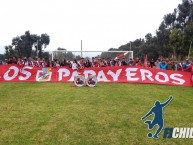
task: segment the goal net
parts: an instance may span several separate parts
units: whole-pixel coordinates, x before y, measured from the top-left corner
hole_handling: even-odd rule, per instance
[[[65,59],[68,60],[75,60],[73,59],[80,60],[81,58],[90,59],[95,58],[112,59],[120,59],[125,58],[125,60],[129,60],[131,57],[133,60],[133,51],[74,51],[58,50],[54,50],[56,51],[52,51],[51,55],[51,59],[54,60],[56,59],[61,61]]]

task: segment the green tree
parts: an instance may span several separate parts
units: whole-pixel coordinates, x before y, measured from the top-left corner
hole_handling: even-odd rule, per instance
[[[152,38],[152,34],[150,33],[149,33],[145,35],[145,38],[146,44],[150,45],[151,43]]]
[[[182,28],[185,26],[190,19],[191,14],[190,16],[190,14],[192,10],[192,0],[182,0],[182,4],[179,4],[178,7],[177,19],[176,19]]]
[[[16,51],[14,50],[12,45],[7,45],[9,46],[5,46],[5,54],[6,58],[7,58],[11,57],[16,56]]]
[[[181,54],[183,39],[183,34],[180,29],[178,29],[174,28],[171,32],[170,37],[169,35],[170,41],[169,42],[171,47],[173,48],[173,53],[175,58],[179,58],[177,57]]]
[[[22,49],[23,47],[21,38],[18,36],[12,39],[12,44],[15,48],[15,50],[17,54],[17,56],[22,56]]]
[[[13,38],[12,40],[12,44],[14,47],[13,51],[15,51],[15,54],[18,58],[19,56],[24,57],[29,57],[33,55],[36,55],[34,57],[38,55],[41,58],[43,53],[42,48],[46,48],[49,43],[50,43],[50,39],[49,35],[45,34],[41,34],[41,36],[39,36],[36,34],[30,34],[29,30],[28,32],[27,30],[24,35],[18,36]],[[36,54],[32,51],[33,46],[34,47],[36,48]],[[11,49],[7,49],[8,52]]]
[[[22,46],[24,46],[20,48],[22,48],[22,56],[25,57],[29,58],[31,56],[33,43],[34,43],[31,38],[31,35],[29,31],[26,31],[25,34],[20,36],[22,42]]]
[[[159,49],[158,48],[159,52],[159,56],[160,55],[164,57],[168,57],[172,52],[172,49],[170,49],[169,44],[169,39],[170,31],[165,24],[164,21],[163,21],[160,26],[158,30],[156,31],[157,37],[157,42]]]
[[[168,29],[172,29],[174,26],[176,19],[176,11],[175,9],[173,13],[166,14],[164,17],[164,19],[165,25],[166,25]]]
[[[189,22],[184,29],[184,40],[183,38],[184,42],[184,49],[183,53],[184,55],[188,55],[189,52],[190,44],[193,40],[193,22]]]
[[[40,38],[39,36],[38,39],[38,53],[39,51],[38,55],[41,59],[42,55],[42,48],[46,49],[44,48],[48,47],[46,46],[49,45],[50,41],[50,39],[49,35],[45,34],[41,34]]]

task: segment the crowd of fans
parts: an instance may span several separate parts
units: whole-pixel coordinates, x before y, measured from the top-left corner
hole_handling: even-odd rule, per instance
[[[22,58],[10,57],[6,63],[4,63],[5,64],[16,64],[25,66],[40,67],[44,68],[45,67],[55,67],[55,68],[59,67],[63,67],[65,66],[73,69],[74,70],[75,70],[92,67],[102,67],[121,66],[143,66],[147,67],[160,69],[165,70],[185,71],[191,71],[191,67],[193,64],[193,62],[188,59],[187,59],[183,61],[173,61],[169,59],[157,59],[155,62],[152,58],[151,61],[147,61],[146,64],[142,63],[140,59],[138,58],[134,59],[130,58],[129,60],[124,59],[126,58],[118,59],[114,59],[94,58],[94,56],[91,60],[82,58],[79,60],[72,60],[72,61],[64,59],[61,63],[58,59],[54,59],[53,61],[45,61],[45,59],[43,57],[42,59],[38,58],[37,61],[30,57],[27,59],[26,57]],[[2,61],[0,61],[0,65],[4,65]]]

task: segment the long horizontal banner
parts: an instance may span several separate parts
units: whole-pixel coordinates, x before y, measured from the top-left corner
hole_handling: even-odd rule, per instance
[[[129,83],[132,82],[139,83],[162,84],[172,85],[187,86],[191,86],[193,85],[192,80],[192,75],[190,72],[178,71],[162,70],[154,68],[136,67],[129,67],[125,66],[119,67],[113,67],[91,68],[86,68],[81,70],[75,71],[70,68],[61,67],[59,68],[42,68],[26,66],[23,67],[18,65],[1,65],[0,68],[0,82],[70,82],[74,80],[74,77],[80,74],[86,77],[84,78],[86,78],[90,75],[96,75],[98,81],[101,82],[125,82]]]

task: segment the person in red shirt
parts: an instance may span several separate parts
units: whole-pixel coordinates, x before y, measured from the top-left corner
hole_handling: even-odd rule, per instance
[[[109,68],[111,65],[111,60],[108,58],[106,63]]]
[[[192,61],[191,65],[188,66],[188,68],[184,69],[184,71],[191,72],[192,76],[192,87],[193,85],[193,63]]]
[[[45,68],[47,65],[44,58],[42,58],[41,65],[42,68]]]
[[[135,62],[134,60],[134,65],[132,66],[143,66],[141,61],[140,58],[136,58]]]
[[[100,67],[100,59],[97,59],[95,65],[95,67]]]
[[[13,64],[17,64],[17,58],[15,57],[13,57]]]
[[[32,57],[29,57],[28,64],[30,66],[34,67],[34,61]]]
[[[19,57],[17,63],[17,64],[21,66],[22,64],[23,66],[23,61],[21,57]]]
[[[193,75],[193,63],[190,64],[192,65],[190,65],[185,69],[184,70],[184,71],[191,72],[192,72]]]
[[[37,67],[41,67],[41,61],[39,57],[35,63],[36,68]]]
[[[93,56],[92,58],[92,62],[91,60],[92,67],[95,67],[96,63],[96,60]]]
[[[102,66],[102,67],[106,67],[107,65],[106,61],[103,57],[101,62]]]
[[[80,58],[82,59],[79,61],[79,69],[81,69],[85,68],[85,62],[84,58]]]
[[[14,64],[13,59],[13,57],[9,57],[8,62],[8,64]]]

